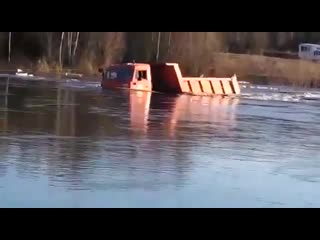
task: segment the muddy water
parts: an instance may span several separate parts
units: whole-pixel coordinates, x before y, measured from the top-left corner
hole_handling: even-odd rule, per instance
[[[320,92],[280,87],[255,86],[244,84],[242,88],[243,94],[238,99],[164,95],[121,91],[101,91],[99,83],[73,80],[59,81],[41,79],[13,80],[2,78],[0,82],[0,207],[320,207],[320,158],[319,154],[320,136]]]

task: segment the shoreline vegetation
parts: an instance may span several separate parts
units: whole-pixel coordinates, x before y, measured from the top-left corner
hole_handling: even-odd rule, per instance
[[[222,77],[231,76],[235,73],[240,81],[247,81],[251,83],[264,84],[286,85],[299,87],[314,88],[320,88],[320,64],[315,62],[296,59],[288,59],[245,54],[219,53],[214,53],[212,56],[212,63],[205,76],[216,77]],[[93,66],[89,62],[87,66],[80,66],[76,68],[60,68],[59,65],[49,65],[45,62],[40,62],[36,65],[32,64],[0,64],[0,72],[13,71],[19,68],[39,76],[58,77],[56,78],[65,77],[66,73],[67,73],[76,78],[80,75],[82,75],[86,78],[97,80],[101,79],[98,70],[98,66]]]
[[[19,68],[34,74],[44,76],[62,76],[67,72],[81,74],[90,79],[99,79],[100,75],[98,71],[99,67],[122,62],[172,62],[179,63],[184,76],[201,76],[224,77],[236,74],[239,80],[263,84],[287,85],[316,88],[320,87],[320,63],[298,59],[295,52],[300,42],[309,42],[316,43],[320,38],[320,33],[300,32],[9,32],[0,32],[0,72],[13,71]]]

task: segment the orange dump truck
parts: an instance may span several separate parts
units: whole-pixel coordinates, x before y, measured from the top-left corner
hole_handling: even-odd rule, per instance
[[[185,93],[197,95],[235,95],[240,94],[240,87],[239,87],[236,75],[229,78],[216,78],[212,77],[208,78],[200,77],[183,77],[178,64],[174,63],[152,64],[130,63],[112,65],[104,69],[99,69],[99,71],[102,75],[101,87],[104,89],[123,88],[135,90],[152,91],[166,93],[173,93],[177,94],[181,93]]]

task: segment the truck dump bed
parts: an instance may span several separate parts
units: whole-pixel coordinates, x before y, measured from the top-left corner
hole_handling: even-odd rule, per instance
[[[240,88],[238,84],[237,78],[235,75],[230,78],[207,78],[183,77],[180,69],[178,64],[174,63],[165,63],[163,64],[152,64],[151,67],[152,82],[153,90],[156,91],[170,93],[186,93],[200,95],[231,95],[240,94]]]

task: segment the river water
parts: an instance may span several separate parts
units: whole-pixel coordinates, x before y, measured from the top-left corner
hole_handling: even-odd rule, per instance
[[[219,98],[187,96],[169,96],[162,94],[120,91],[102,91],[98,82],[71,80],[56,81],[50,80],[14,79],[0,78],[0,207],[320,207],[320,158],[319,154],[320,138],[320,93],[315,90],[289,88],[278,86],[263,86],[243,84],[241,98]]]

